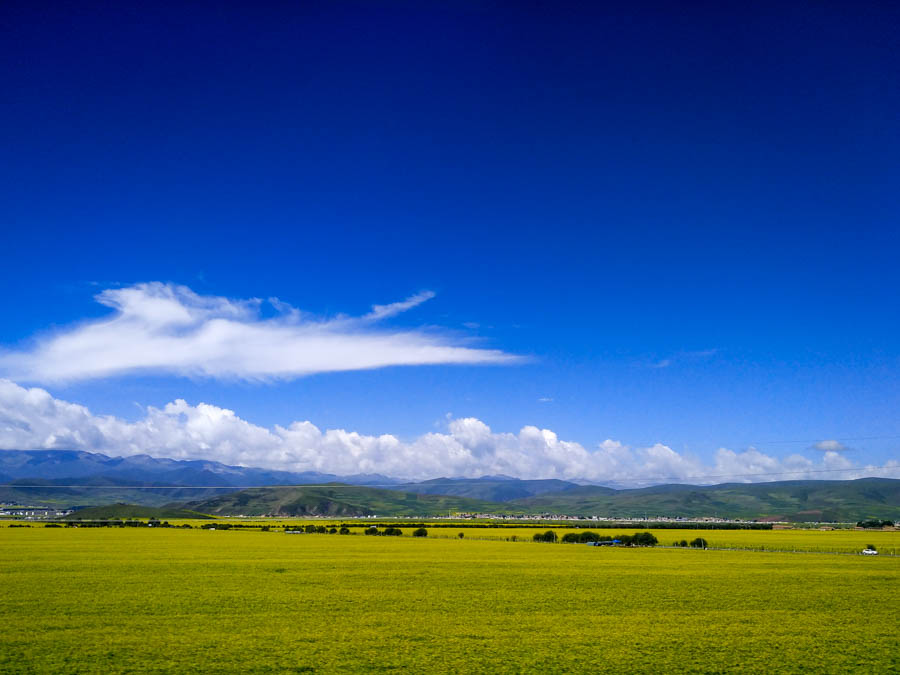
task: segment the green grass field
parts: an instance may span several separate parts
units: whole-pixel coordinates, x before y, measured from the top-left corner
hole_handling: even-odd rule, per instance
[[[121,529],[36,529],[0,528],[1,615],[0,671],[21,673],[220,672],[566,672],[602,671],[887,672],[900,670],[898,585],[900,558],[663,549],[617,549],[481,540],[469,529],[466,539],[283,534],[279,532]],[[745,532],[690,532],[711,540]]]

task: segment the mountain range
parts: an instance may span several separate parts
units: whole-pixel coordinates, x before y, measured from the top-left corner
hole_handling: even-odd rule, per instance
[[[378,474],[365,474],[346,476],[315,472],[290,472],[229,465],[207,460],[180,460],[152,457],[145,454],[122,457],[111,457],[103,454],[68,450],[0,450],[0,502],[27,504],[70,505],[98,505],[124,502],[154,506],[232,492],[236,489],[257,486],[315,484],[339,481],[343,483],[368,485],[400,482]]]
[[[296,473],[227,465],[212,461],[160,459],[148,456],[112,457],[95,453],[60,450],[26,451],[0,450],[0,502],[76,507],[121,503],[180,508],[216,515],[353,516],[443,515],[454,512],[520,514],[559,514],[624,518],[647,517],[710,517],[812,521],[853,521],[871,518],[900,520],[900,480],[879,478],[821,481],[788,481],[697,486],[674,484],[624,490],[559,480],[522,480],[505,476],[484,476],[480,478],[439,478],[415,483],[378,475],[341,476],[314,472]]]

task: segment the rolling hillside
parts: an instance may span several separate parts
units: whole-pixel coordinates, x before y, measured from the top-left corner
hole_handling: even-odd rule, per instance
[[[853,522],[868,518],[900,519],[900,480],[870,478],[851,481],[796,481],[750,484],[727,484],[711,486],[666,485],[630,490],[618,490],[597,486],[578,486],[554,493],[499,503],[453,496],[429,495],[345,485],[250,489],[210,499],[187,502],[179,507],[205,513],[227,515],[256,515],[271,514],[295,516],[313,515],[360,516],[442,515],[452,511],[505,513],[591,515],[622,518],[655,517],[715,517],[753,519],[772,518],[780,520]]]
[[[709,486],[696,486],[676,484],[629,490],[616,490],[595,486],[585,486],[510,502],[506,506],[535,512],[622,517],[666,516],[699,517],[714,516],[749,519],[770,517],[798,521],[854,521],[867,518],[900,519],[900,479],[865,478],[851,481],[791,481],[745,484],[725,484]]]
[[[313,486],[258,488],[249,489],[205,500],[190,501],[178,506],[182,508],[215,515],[255,515],[302,516],[324,515],[349,517],[377,515],[390,516],[411,515],[415,516],[446,515],[450,512],[472,512],[487,511],[497,513],[509,511],[506,505],[452,496],[426,495],[390,490],[336,484],[325,486]]]
[[[547,493],[555,493],[577,487],[576,483],[556,479],[534,480],[522,480],[501,476],[485,476],[477,479],[440,478],[397,486],[400,490],[422,494],[434,494],[451,495],[494,502],[504,502],[531,497]]]

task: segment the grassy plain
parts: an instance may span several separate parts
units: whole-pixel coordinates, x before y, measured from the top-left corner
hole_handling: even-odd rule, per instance
[[[0,669],[4,672],[381,672],[560,672],[605,671],[886,672],[900,669],[896,591],[900,576],[899,558],[662,549],[617,549],[495,541],[467,539],[284,534],[275,532],[144,529],[36,529],[0,528],[0,618]]]

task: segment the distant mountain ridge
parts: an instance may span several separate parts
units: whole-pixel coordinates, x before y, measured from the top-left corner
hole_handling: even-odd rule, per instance
[[[159,484],[182,485],[220,485],[236,487],[342,481],[353,484],[396,483],[394,479],[377,474],[362,474],[347,476],[316,472],[292,472],[228,465],[209,460],[179,460],[153,457],[143,454],[121,457],[110,457],[104,454],[69,450],[0,450],[0,476],[5,482],[26,478],[37,478],[47,480],[66,478],[104,477],[126,481],[152,481]]]
[[[156,507],[173,502],[209,497],[247,487],[277,485],[322,484],[338,481],[351,484],[396,484],[402,482],[377,474],[364,474],[345,476],[315,472],[292,472],[228,465],[208,460],[180,460],[152,457],[146,454],[121,457],[112,457],[99,453],[70,450],[0,450],[0,502],[77,506],[129,503]]]
[[[506,476],[483,476],[479,478],[438,478],[417,483],[406,482],[375,474],[344,477],[316,472],[296,473],[227,465],[212,461],[160,459],[147,456],[109,457],[103,454],[60,450],[0,451],[0,502],[68,507],[129,503],[155,507],[177,504],[185,508],[220,514],[281,513],[288,515],[435,515],[451,511],[536,514],[594,515],[617,518],[654,517],[713,517],[753,519],[766,518],[807,521],[854,521],[872,518],[900,520],[900,480],[879,478],[851,480],[785,481],[761,483],[736,483],[705,486],[675,484],[623,490],[554,479],[522,480]]]

